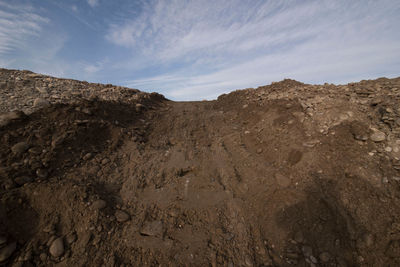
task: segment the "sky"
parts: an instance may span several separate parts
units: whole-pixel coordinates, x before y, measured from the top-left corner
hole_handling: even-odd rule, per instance
[[[400,0],[328,0],[300,0],[296,1],[258,0],[68,0],[0,0],[0,68],[23,69],[59,77],[120,85],[151,92],[158,92],[173,100],[192,100],[215,99],[218,95],[238,89],[253,88],[286,78],[291,78],[302,82],[316,84],[328,82],[338,84],[381,77],[400,77]]]

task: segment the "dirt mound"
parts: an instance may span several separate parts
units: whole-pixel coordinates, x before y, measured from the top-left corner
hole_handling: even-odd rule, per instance
[[[0,84],[4,112],[0,117],[0,260],[4,265],[27,266],[37,265],[84,266],[183,266],[398,266],[400,262],[400,79],[381,79],[345,85],[310,85],[288,80],[255,89],[239,90],[209,102],[172,102],[161,96],[109,85],[100,85],[53,78],[26,72],[2,70]],[[37,86],[47,89],[45,93],[35,90]]]

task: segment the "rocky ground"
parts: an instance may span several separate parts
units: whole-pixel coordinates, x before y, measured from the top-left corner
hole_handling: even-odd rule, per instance
[[[0,69],[0,264],[14,266],[335,266],[400,266],[400,79],[380,79],[342,85],[310,85],[288,80],[253,89],[238,90],[213,101],[191,102],[173,102],[156,93],[149,94],[127,88],[54,78],[29,72]]]

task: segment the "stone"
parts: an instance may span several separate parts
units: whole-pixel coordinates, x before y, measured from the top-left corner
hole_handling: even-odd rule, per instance
[[[248,104],[246,104],[241,107],[244,109],[248,107]]]
[[[257,153],[259,154],[263,152],[263,149],[259,148],[258,150],[257,148]]]
[[[33,147],[29,149],[28,152],[32,154],[37,155],[41,154],[43,150],[39,147]]]
[[[83,156],[83,160],[88,160],[92,158],[92,153],[88,153]]]
[[[116,220],[119,222],[125,222],[129,220],[130,219],[130,215],[123,211],[119,210],[118,209],[115,213]]]
[[[101,162],[102,165],[104,165],[110,162],[111,161],[107,158],[104,158]]]
[[[290,178],[288,178],[288,177],[281,174],[276,174],[275,176],[277,184],[280,186],[285,188],[289,186],[291,182]]]
[[[105,208],[107,204],[106,201],[105,201],[101,199],[100,199],[98,200],[97,200],[92,203],[92,207],[95,209],[100,210]]]
[[[354,137],[355,139],[360,141],[364,141],[368,140],[368,136],[365,134],[355,134]]]
[[[318,263],[318,260],[312,255],[310,255],[310,258],[311,262],[316,263]]]
[[[381,142],[385,140],[386,138],[385,132],[384,134],[383,132],[377,130],[375,132],[371,134],[370,139],[375,142]]]
[[[34,101],[33,106],[37,108],[42,108],[46,107],[50,105],[49,101],[46,100],[42,98],[36,98]]]
[[[66,236],[66,242],[70,245],[76,241],[77,240],[77,236],[75,232],[72,232]]]
[[[16,242],[13,242],[0,249],[0,263],[1,263],[7,260],[13,253],[16,249]]]
[[[392,152],[392,148],[390,146],[386,146],[388,147],[385,147],[385,151],[388,152]]]
[[[19,155],[25,152],[29,147],[29,145],[25,142],[20,142],[16,144],[11,148],[11,150],[15,155]]]
[[[58,257],[62,256],[64,253],[64,245],[62,237],[55,239],[52,243],[49,249],[49,252],[52,256],[57,258]]]
[[[141,229],[140,232],[141,235],[150,236],[161,236],[163,231],[163,225],[161,221],[155,220],[157,221],[147,222],[145,223]]]
[[[331,255],[327,252],[323,252],[319,255],[319,260],[320,258],[321,262],[326,263],[330,261],[331,257]]]
[[[18,177],[14,179],[14,181],[17,185],[21,186],[27,183],[29,183],[33,181],[33,179],[31,177],[27,176],[20,176],[22,177]]]
[[[135,106],[136,111],[139,112],[145,107],[141,104],[139,103],[138,102]]]
[[[13,120],[19,119],[25,115],[22,111],[13,111],[11,112],[10,112],[0,115],[0,127],[6,126]]]

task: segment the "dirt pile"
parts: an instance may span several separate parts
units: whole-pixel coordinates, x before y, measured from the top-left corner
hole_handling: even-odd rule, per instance
[[[157,94],[148,94],[133,89],[54,78],[23,71],[0,70],[1,105],[0,128],[0,260],[4,265],[25,266],[186,266],[400,266],[400,79],[381,79],[345,85],[310,85],[288,80],[253,89],[240,90],[207,102],[172,102]]]

